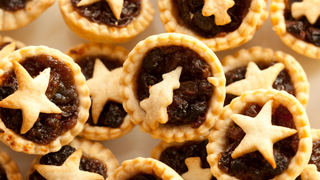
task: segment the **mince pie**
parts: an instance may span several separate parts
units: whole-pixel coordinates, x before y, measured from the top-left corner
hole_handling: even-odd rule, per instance
[[[111,176],[115,169],[119,167],[119,164],[117,160],[109,149],[103,147],[103,145],[97,142],[92,142],[88,140],[84,139],[78,139],[76,138],[68,145],[63,146],[60,150],[56,152],[52,152],[45,155],[36,157],[32,163],[27,176],[27,180],[61,179],[62,176],[64,179],[73,180],[88,180],[86,179],[104,180],[108,177]]]
[[[23,180],[22,176],[20,172],[20,170],[18,166],[15,161],[12,160],[10,156],[6,153],[2,151],[0,151],[0,179],[3,180]]]
[[[97,43],[86,43],[84,44],[80,44],[69,49],[66,54],[73,58],[76,63],[81,67],[81,70],[87,80],[87,84],[90,90],[92,101],[92,107],[90,111],[89,119],[85,125],[83,130],[79,135],[92,140],[105,140],[114,139],[126,134],[132,130],[135,124],[130,121],[130,117],[124,110],[122,104],[122,98],[119,89],[121,88],[120,83],[120,77],[122,70],[122,66],[128,55],[128,51],[121,46],[115,46],[107,44]]]
[[[136,158],[131,160],[127,160],[123,162],[121,166],[115,170],[113,174],[107,179],[110,180],[183,180],[175,171],[165,164],[159,161],[152,158],[146,158],[138,157]]]
[[[300,64],[291,56],[280,51],[275,52],[271,49],[258,47],[253,47],[247,50],[243,49],[232,56],[230,55],[225,57],[221,62],[223,66],[226,78],[226,94],[225,105],[229,104],[233,98],[241,95],[245,91],[253,90],[261,88],[268,89],[284,90],[296,97],[303,106],[306,107],[309,95],[309,85],[306,74]]]
[[[89,89],[85,83],[85,78],[81,72],[80,67],[68,56],[57,50],[42,46],[28,46],[13,52],[0,61],[0,91],[0,131],[0,140],[16,151],[20,151],[30,154],[45,154],[53,151],[57,151],[64,145],[69,143],[82,131],[84,124],[87,120],[89,113],[90,104]]]
[[[255,32],[265,21],[268,15],[266,7],[267,5],[267,0],[227,0],[223,1],[205,0],[192,1],[190,0],[158,0],[158,4],[160,12],[160,18],[167,32],[174,32],[186,34],[193,36],[202,41],[214,51],[218,51],[233,48],[250,40]]]
[[[286,45],[290,47],[295,51],[308,57],[313,58],[320,59],[320,20],[319,16],[320,2],[316,0],[272,0],[270,8],[270,12],[273,28],[277,34]]]
[[[213,125],[222,108],[225,95],[225,79],[222,67],[219,60],[211,50],[204,44],[200,41],[190,36],[176,33],[166,33],[148,37],[148,38],[138,44],[130,53],[124,65],[121,81],[124,107],[131,117],[133,122],[139,125],[142,131],[150,133],[152,137],[162,139],[167,142],[191,140],[206,133]]]
[[[30,23],[38,17],[48,8],[56,1],[54,0],[1,0],[0,3],[0,31],[5,31],[14,30],[22,27],[25,26]]]
[[[294,179],[299,175],[307,164],[312,150],[312,140],[308,118],[303,106],[291,95],[284,91],[259,89],[255,91],[250,91],[244,92],[241,96],[236,98],[227,106],[225,106],[218,120],[210,132],[209,137],[209,142],[207,146],[208,157],[207,159],[210,165],[212,174],[218,179],[253,179],[258,180],[273,179],[277,180],[288,179]]]
[[[128,41],[136,36],[147,28],[153,19],[154,10],[149,0],[59,0],[60,8],[64,19],[69,27],[79,36],[93,42],[105,42],[120,43]]]
[[[192,179],[213,180],[217,180],[211,173],[209,164],[207,161],[207,154],[206,147],[208,143],[207,133],[205,136],[201,136],[195,140],[183,142],[184,143],[179,143],[175,142],[169,143],[162,141],[152,150],[151,157],[161,161],[166,164],[172,168],[180,175],[185,179]]]

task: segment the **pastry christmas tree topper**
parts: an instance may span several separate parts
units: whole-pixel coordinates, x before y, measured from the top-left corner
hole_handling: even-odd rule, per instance
[[[121,15],[123,4],[124,0],[104,0],[107,1],[115,17],[119,20]],[[76,5],[79,6],[84,6],[92,4],[96,2],[103,1],[101,0],[82,0]]]

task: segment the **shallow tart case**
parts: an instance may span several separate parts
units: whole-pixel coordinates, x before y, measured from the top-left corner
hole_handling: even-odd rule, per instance
[[[0,177],[5,178],[7,178],[9,180],[21,180],[23,179],[18,166],[15,161],[12,160],[10,156],[6,153],[2,151],[0,151],[0,169],[1,173]],[[3,173],[4,171],[4,175]]]
[[[295,179],[302,171],[307,164],[311,155],[312,143],[312,139],[307,115],[304,109],[301,105],[295,98],[284,91],[268,90],[259,89],[261,90],[244,92],[240,97],[234,99],[229,105],[224,107],[219,119],[209,134],[209,142],[207,146],[208,157],[207,158],[211,167],[211,171],[217,179],[243,179],[247,178],[260,179]]]
[[[168,142],[176,141],[180,142],[194,139],[201,135],[205,134],[213,125],[222,108],[225,94],[225,79],[221,64],[213,52],[204,44],[200,41],[190,36],[176,33],[166,33],[157,35],[151,36],[137,44],[134,49],[130,52],[128,58],[124,64],[123,72],[121,78],[124,108],[131,116],[134,123],[139,124],[141,131],[150,133],[153,138],[159,138]],[[183,115],[177,112],[184,111]],[[170,117],[173,121],[169,121]]]

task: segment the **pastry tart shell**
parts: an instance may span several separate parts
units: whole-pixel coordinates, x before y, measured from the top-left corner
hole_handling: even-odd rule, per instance
[[[66,64],[71,70],[74,80],[74,84],[76,89],[78,93],[79,102],[78,109],[78,116],[76,125],[63,134],[62,134],[49,144],[45,145],[38,144],[26,139],[15,133],[10,129],[7,128],[1,120],[0,123],[0,128],[2,131],[0,134],[0,140],[14,150],[19,152],[23,152],[29,154],[37,154],[41,155],[57,151],[64,145],[68,144],[82,131],[84,124],[87,120],[89,113],[88,113],[91,103],[89,95],[89,89],[85,83],[85,79],[81,71],[79,66],[68,56],[57,50],[43,46],[27,46],[12,53],[7,56],[1,60],[0,64],[0,68],[4,73],[13,69],[12,60],[19,62],[24,60],[24,58],[44,54],[46,54],[60,60]],[[2,83],[0,80],[0,84]]]
[[[234,114],[241,114],[241,111],[246,107],[248,103],[253,103],[264,104],[270,100],[273,100],[273,106],[276,107],[281,104],[289,110],[293,117],[293,120],[296,126],[299,139],[298,149],[295,156],[290,161],[288,168],[281,174],[274,177],[273,180],[291,180],[296,178],[307,164],[311,154],[312,148],[312,140],[308,118],[304,109],[300,103],[291,95],[284,91],[268,90],[260,89],[260,90],[244,92],[241,96],[234,99],[229,105],[225,106],[217,122],[210,132],[209,137],[209,141],[207,148],[208,155],[207,159],[210,165],[212,174],[219,180],[224,179],[236,180],[237,178],[225,173],[218,168],[218,164],[220,155],[228,145],[227,131],[234,123],[230,116]]]
[[[23,180],[20,170],[18,166],[15,161],[12,160],[10,156],[6,153],[2,151],[0,151],[0,166],[5,170],[8,180]]]

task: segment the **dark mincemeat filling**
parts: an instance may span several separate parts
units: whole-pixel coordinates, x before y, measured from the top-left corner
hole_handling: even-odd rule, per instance
[[[294,157],[297,151],[299,143],[298,135],[296,134],[284,139],[279,141],[274,144],[274,156],[276,163],[276,169],[273,168],[264,158],[259,151],[252,152],[244,155],[236,159],[232,159],[231,155],[237,146],[239,145],[245,134],[241,128],[235,124],[231,126],[227,133],[229,144],[223,153],[222,152],[219,161],[218,166],[220,170],[232,176],[234,176],[240,179],[245,180],[253,179],[258,180],[264,180],[271,179],[276,176],[282,173],[287,169],[291,159]],[[274,109],[272,116],[272,125],[282,126],[294,129],[296,130],[292,115],[286,107],[281,105]],[[257,104],[251,104],[246,107],[241,114],[252,117],[255,117],[260,111],[262,107]]]
[[[290,94],[294,95],[295,97],[295,91],[291,78],[286,69],[283,69],[279,74],[273,84],[273,88],[277,90],[284,90]],[[235,82],[240,80],[245,79],[245,75],[246,73],[247,67],[240,67],[225,73],[226,79],[226,86],[227,86]],[[262,70],[267,68],[277,63],[278,62],[271,61],[273,62],[257,62],[258,67]],[[237,97],[236,95],[230,94],[227,93],[225,99],[224,106],[228,105],[233,99]]]
[[[172,124],[176,125],[189,124],[194,128],[198,128],[206,120],[206,113],[209,107],[209,102],[213,94],[214,86],[208,82],[207,78],[212,76],[211,68],[198,54],[191,49],[179,46],[165,46],[155,48],[148,52],[143,61],[141,69],[137,79],[137,95],[139,100],[141,101],[149,97],[149,87],[150,87],[162,81],[162,75],[172,71],[179,66],[183,67],[180,79],[180,88],[173,91],[173,102],[167,107],[168,121],[166,124]]]
[[[0,163],[0,180],[8,180],[5,170]]]
[[[124,109],[121,103],[114,102],[112,101],[108,101],[104,106],[104,107],[99,117],[98,122],[97,124],[94,124],[91,112],[91,108],[89,118],[87,122],[88,123],[92,126],[101,126],[113,128],[117,128],[120,127],[123,122],[124,119],[127,114]],[[110,71],[116,68],[121,67],[122,67],[122,63],[120,61],[116,60],[111,60],[106,57],[107,56],[85,56],[80,59],[76,60],[79,65],[81,68],[82,73],[83,73],[87,80],[92,78],[93,74],[94,67],[95,61],[98,57],[101,60],[108,69]]]
[[[38,121],[34,125],[26,134],[21,135],[20,132],[23,118],[21,109],[14,109],[0,108],[0,117],[6,127],[12,130],[17,134],[19,134],[25,138],[38,144],[48,144],[53,141],[59,136],[75,126],[76,125],[79,111],[79,98],[74,83],[73,75],[71,69],[63,62],[50,56],[44,54],[27,58],[23,61],[19,63],[26,69],[33,78],[45,69],[49,67],[51,68],[50,75],[49,84],[45,93],[49,100],[58,106],[63,112],[59,114],[53,114],[40,113]],[[18,89],[18,83],[14,71],[6,72],[1,78],[3,82],[0,86],[0,101],[12,94]]]
[[[124,27],[133,22],[140,13],[141,9],[141,0],[124,0],[122,11],[121,15],[119,20],[116,19],[114,15],[107,2],[108,1],[100,1],[87,6],[79,6],[78,8],[77,4],[81,1],[79,0],[71,0],[71,2],[75,11],[76,11],[82,16],[93,22],[100,24],[104,24],[110,26],[120,27]]]
[[[201,166],[204,170],[206,168],[210,168],[210,167],[207,161],[207,154],[206,147],[208,143],[208,140],[204,140],[202,141],[190,141],[179,147],[177,146],[173,146],[166,149],[161,153],[159,160],[164,163],[171,167],[173,169],[180,175],[185,174],[188,170],[184,160],[190,157],[200,157],[201,161]],[[216,178],[212,176],[211,180],[216,180]]]
[[[181,23],[185,24],[189,28],[193,30],[201,36],[205,38],[222,37],[226,35],[227,33],[235,31],[241,24],[243,20],[249,11],[250,6],[251,4],[251,0],[234,0],[235,4],[227,11],[232,21],[228,24],[221,26],[216,25],[214,19],[215,19],[214,15],[207,17],[202,15],[202,9],[204,5],[204,0],[173,0],[179,10],[179,16],[182,22]]]
[[[306,17],[304,16],[297,20],[296,19],[292,17],[291,10],[291,5],[295,2],[302,2],[302,0],[285,0],[286,7],[284,12],[284,16],[286,21],[286,26],[287,32],[288,32],[294,36],[299,39],[315,45],[316,46],[320,47],[320,19],[319,17],[315,23],[316,24],[310,24]]]
[[[16,11],[22,9],[24,9],[26,5],[27,2],[32,0],[1,0],[0,3],[0,9],[3,9],[7,11]]]
[[[39,164],[61,166],[65,161],[72,153],[76,151],[76,149],[68,145],[65,145],[57,152],[50,153],[45,155],[41,157]],[[105,180],[107,177],[107,169],[104,163],[99,160],[94,159],[85,154],[83,154],[80,161],[79,169],[83,171],[86,171],[99,174],[103,176]],[[45,179],[39,172],[35,171],[29,175],[29,180],[45,180]]]
[[[147,174],[141,173],[127,180],[162,180],[162,179],[154,175]]]

